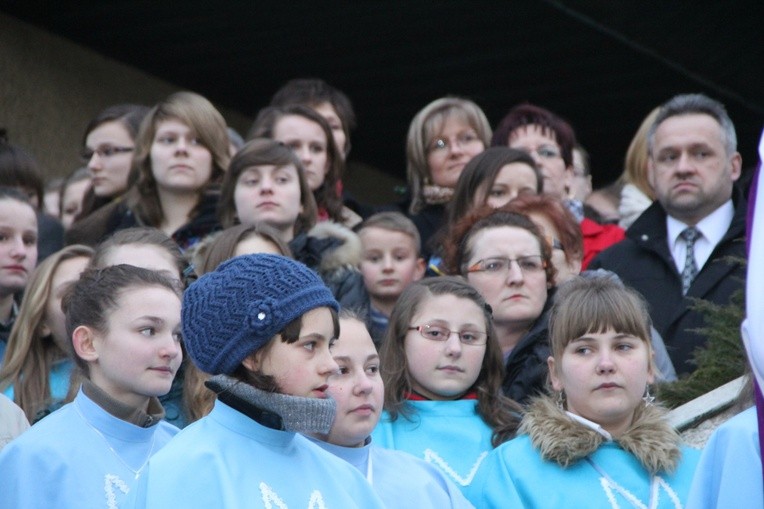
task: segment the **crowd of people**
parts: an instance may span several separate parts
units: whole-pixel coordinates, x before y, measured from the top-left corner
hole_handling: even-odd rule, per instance
[[[83,165],[65,178],[44,182],[33,158],[6,139],[0,141],[0,481],[0,508],[309,507],[373,508],[718,507],[734,499],[764,509],[762,472],[729,483],[731,456],[710,449],[714,462],[683,443],[653,395],[655,386],[693,373],[695,352],[707,344],[699,299],[725,306],[743,287],[746,271],[746,200],[734,126],[721,103],[700,94],[677,95],[650,112],[636,131],[617,183],[594,191],[589,156],[567,120],[539,105],[517,104],[493,130],[480,106],[465,98],[442,97],[423,107],[412,119],[406,141],[408,194],[402,202],[374,207],[360,203],[342,189],[356,119],[348,96],[319,79],[285,83],[242,140],[204,96],[179,91],[151,108],[123,103],[104,109],[85,128],[81,148]],[[748,440],[734,441],[734,428],[719,438],[760,459],[748,424]]]

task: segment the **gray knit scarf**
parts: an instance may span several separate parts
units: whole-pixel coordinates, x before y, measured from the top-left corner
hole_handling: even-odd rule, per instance
[[[263,425],[274,429],[302,433],[319,433],[328,434],[333,423],[336,411],[336,402],[330,398],[323,399],[299,397],[264,391],[226,375],[216,375],[205,383],[207,387],[215,392],[220,400]]]

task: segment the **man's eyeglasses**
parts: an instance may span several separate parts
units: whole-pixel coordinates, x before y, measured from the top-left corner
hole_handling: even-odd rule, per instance
[[[448,340],[452,334],[456,334],[461,344],[466,345],[472,345],[476,346],[485,345],[487,341],[487,336],[486,332],[468,330],[462,331],[452,331],[442,326],[431,324],[426,324],[418,326],[410,326],[407,330],[417,330],[423,338],[433,341],[444,342]]]

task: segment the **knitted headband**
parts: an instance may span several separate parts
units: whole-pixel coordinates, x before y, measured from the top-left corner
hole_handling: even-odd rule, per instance
[[[247,356],[260,349],[287,325],[312,309],[326,306],[338,311],[339,305],[317,274],[304,265],[288,258],[269,254],[257,254],[236,257],[220,265],[216,271],[204,275],[186,290],[183,297],[182,318],[184,342],[191,358],[202,371],[212,374],[231,374]]]

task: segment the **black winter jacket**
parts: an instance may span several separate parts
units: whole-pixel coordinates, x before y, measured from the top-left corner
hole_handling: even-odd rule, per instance
[[[603,268],[615,272],[624,283],[639,291],[648,302],[654,326],[662,336],[677,373],[681,375],[692,372],[695,368],[690,361],[694,350],[705,345],[706,339],[697,329],[706,326],[702,313],[692,309],[693,299],[702,299],[721,305],[727,305],[733,293],[744,287],[746,250],[745,237],[746,200],[736,187],[732,197],[735,213],[727,232],[698,274],[685,297],[681,290],[681,277],[671,253],[667,238],[666,213],[658,202],[653,203],[634,223],[626,232],[627,238],[599,254],[589,265],[589,269]]]

